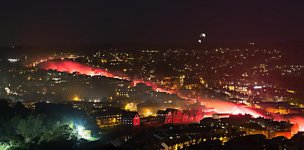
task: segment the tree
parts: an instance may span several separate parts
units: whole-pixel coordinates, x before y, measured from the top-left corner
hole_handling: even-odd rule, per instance
[[[69,127],[69,126],[65,124],[60,124],[59,122],[53,126],[49,129],[48,128],[48,132],[46,132],[43,134],[38,142],[38,143],[45,142],[50,142],[66,140],[73,140],[77,138],[75,134],[73,133],[73,129]]]
[[[30,111],[20,102],[17,102],[14,106],[13,108],[15,115],[19,115],[23,116],[28,115],[26,114]]]
[[[11,107],[10,107],[8,102],[6,101],[8,100],[0,99],[0,121],[2,121],[2,119],[9,118],[12,116],[12,111]]]
[[[289,142],[287,138],[282,136],[278,136],[280,137],[276,137],[272,139],[267,140],[265,148],[268,149],[287,149],[287,146]]]
[[[5,143],[0,143],[0,150],[8,150],[11,146],[9,144]]]
[[[39,115],[32,116],[34,115],[30,116],[26,117],[28,118],[22,119],[20,120],[17,126],[17,133],[22,135],[24,138],[26,143],[28,143],[35,139],[36,138],[38,138],[43,135],[43,133],[47,131],[46,129],[47,129],[44,122],[45,120],[45,116]]]

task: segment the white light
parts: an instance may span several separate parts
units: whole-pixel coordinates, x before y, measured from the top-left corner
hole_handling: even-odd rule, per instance
[[[0,149],[3,150],[7,150],[11,148],[12,146],[12,145],[5,143],[1,143],[0,141]]]
[[[262,86],[255,86],[252,88],[257,89],[262,89]]]
[[[83,139],[90,140],[94,140],[94,139],[91,135],[91,131],[90,130],[86,130],[84,126],[80,125],[76,125],[76,130],[78,137],[78,138]]]
[[[11,92],[11,91],[8,87],[5,87],[5,90],[8,96]]]
[[[205,33],[201,33],[200,36],[200,37],[205,38],[206,36],[206,34]]]
[[[18,62],[20,60],[18,59],[13,59],[9,58],[8,61],[12,63]]]
[[[77,131],[81,133],[85,128],[83,126],[79,125],[77,126],[76,127]]]

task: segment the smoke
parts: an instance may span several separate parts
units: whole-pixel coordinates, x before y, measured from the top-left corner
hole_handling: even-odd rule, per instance
[[[170,94],[175,94],[175,93],[169,90],[159,87],[154,83],[150,81],[147,81],[139,79],[134,79],[128,78],[123,75],[115,74],[103,69],[90,66],[86,64],[83,64],[78,62],[67,60],[56,60],[52,61],[46,61],[39,64],[38,67],[45,70],[53,70],[61,72],[74,73],[78,73],[83,75],[96,76],[102,76],[110,78],[115,78],[124,80],[131,81],[133,86],[135,86],[139,83],[142,83],[152,88],[154,91],[167,93]]]
[[[213,108],[215,112],[219,113],[236,114],[249,114],[253,116],[254,117],[263,117],[265,116],[261,114],[250,108],[243,105],[239,105],[234,103],[221,100],[215,99],[211,99],[205,100],[206,99],[202,100],[208,108]]]
[[[288,117],[284,120],[287,121],[289,121],[294,124],[298,124],[299,128],[299,131],[304,131],[304,117],[302,116],[295,115],[295,116]]]
[[[162,88],[158,87],[155,83],[149,81],[145,81],[140,79],[133,79],[124,77],[120,75],[116,75],[107,71],[107,70],[102,69],[94,67],[84,64],[73,61],[67,60],[60,60],[56,61],[47,61],[43,62],[38,65],[41,69],[48,70],[53,70],[61,72],[74,73],[78,73],[83,75],[96,76],[105,76],[105,77],[121,79],[130,81],[133,86],[135,86],[139,83],[142,83],[148,86],[152,87],[153,90],[159,92],[163,92],[171,94],[175,94],[180,95],[179,93]],[[215,112],[219,113],[238,114],[249,114],[253,116],[254,117],[265,117],[265,116],[257,112],[251,108],[243,105],[233,104],[235,103],[228,102],[221,100],[211,99],[207,100],[203,99],[205,100],[200,100],[205,102],[205,105],[209,108],[214,108]],[[299,125],[300,129],[300,131],[304,131],[304,117],[299,116],[289,117],[290,118],[283,117],[279,115],[275,115],[273,118],[274,120],[283,121],[290,121],[291,123],[295,123]]]
[[[48,70],[53,70],[61,72],[74,73],[78,73],[84,75],[96,76],[97,75],[109,77],[114,77],[114,75],[105,70],[98,68],[92,67],[88,65],[82,64],[77,62],[66,60],[62,61],[48,61],[40,63],[38,66],[43,69]]]

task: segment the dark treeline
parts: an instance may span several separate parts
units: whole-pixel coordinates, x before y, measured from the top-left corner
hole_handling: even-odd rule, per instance
[[[69,105],[61,104],[56,104],[38,103],[34,104],[34,109],[32,108],[30,109],[25,107],[22,103],[18,102],[15,104],[10,105],[6,100],[0,100],[0,149],[5,149],[5,147],[11,147],[8,149],[77,149],[83,144],[89,142],[83,139],[79,139],[75,130],[75,125],[80,124],[84,126],[88,129],[92,131],[97,131],[97,127],[94,121],[89,117],[83,111],[76,109]]]

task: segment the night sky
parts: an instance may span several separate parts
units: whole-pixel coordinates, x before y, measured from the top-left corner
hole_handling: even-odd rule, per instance
[[[203,32],[207,33],[207,40],[211,42],[249,42],[247,41],[262,42],[301,41],[304,34],[304,1],[274,0],[254,0],[250,1],[240,0],[172,0],[134,1],[124,0],[118,1],[114,0],[62,1],[35,1],[27,0],[19,1],[2,1],[0,5],[0,45],[4,46],[11,45],[45,45],[64,44],[129,43],[188,43],[195,42],[199,34]]]

